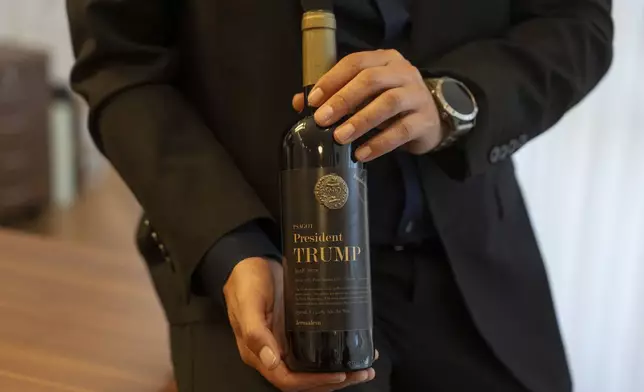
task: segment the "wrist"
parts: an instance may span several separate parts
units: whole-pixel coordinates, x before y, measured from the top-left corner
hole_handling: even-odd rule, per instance
[[[475,97],[465,84],[455,79],[447,77],[439,78],[426,78],[425,82],[434,100],[440,121],[440,127],[441,141],[433,151],[438,151],[449,147],[468,134],[475,127],[478,110],[478,106]]]
[[[224,300],[235,293],[239,287],[251,287],[255,285],[260,288],[264,283],[266,279],[270,278],[274,284],[281,284],[282,274],[282,264],[275,259],[268,257],[250,257],[240,261],[236,264],[222,288],[222,292]]]
[[[232,270],[225,283],[224,288],[239,274],[245,273],[242,271],[255,270],[262,270],[268,268],[272,270],[277,268],[281,270],[282,266],[281,261],[273,257],[263,256],[256,257],[249,257],[242,260],[238,262]]]

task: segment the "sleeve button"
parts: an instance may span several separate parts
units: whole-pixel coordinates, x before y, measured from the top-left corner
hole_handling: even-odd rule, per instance
[[[500,159],[503,160],[507,159],[511,154],[510,148],[508,144],[501,146],[501,148]]]
[[[491,150],[490,154],[489,159],[492,164],[496,163],[499,161],[501,152],[500,148],[497,146],[496,146]]]
[[[513,153],[517,151],[521,146],[521,144],[517,139],[513,139],[509,144],[511,153]]]

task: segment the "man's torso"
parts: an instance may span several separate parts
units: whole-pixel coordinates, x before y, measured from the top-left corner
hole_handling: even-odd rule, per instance
[[[522,380],[538,391],[564,391],[569,379],[545,271],[510,159],[493,165],[487,172],[464,181],[451,180],[434,162],[431,154],[417,158],[427,204],[434,218],[437,233],[444,246],[457,281],[478,328],[500,359]],[[180,77],[175,84],[198,111],[206,124],[231,156],[245,177],[275,217],[279,217],[279,150],[283,132],[299,119],[290,104],[293,95],[301,90],[300,0],[260,1],[189,0],[182,3],[179,31],[176,41],[179,52]],[[510,27],[510,0],[411,0],[409,6],[410,13],[409,40],[404,53],[413,64],[427,64],[453,49],[472,41],[493,38]]]

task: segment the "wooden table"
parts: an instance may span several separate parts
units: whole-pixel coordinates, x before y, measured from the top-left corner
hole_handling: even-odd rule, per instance
[[[165,321],[142,262],[135,255],[109,252],[0,230],[0,392],[122,392],[173,391]]]

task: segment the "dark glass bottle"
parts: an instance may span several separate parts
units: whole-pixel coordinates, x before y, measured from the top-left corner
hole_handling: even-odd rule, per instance
[[[281,198],[283,248],[285,259],[285,319],[288,348],[286,362],[293,371],[321,372],[352,371],[369,368],[374,358],[367,204],[366,173],[361,162],[354,161],[352,145],[341,145],[335,142],[333,135],[335,127],[323,128],[316,124],[312,115],[315,109],[307,107],[304,112],[305,117],[286,132],[282,147]],[[303,35],[303,69],[305,97],[322,75],[332,68],[336,61],[335,18],[330,11],[311,11],[304,14],[302,25]]]

